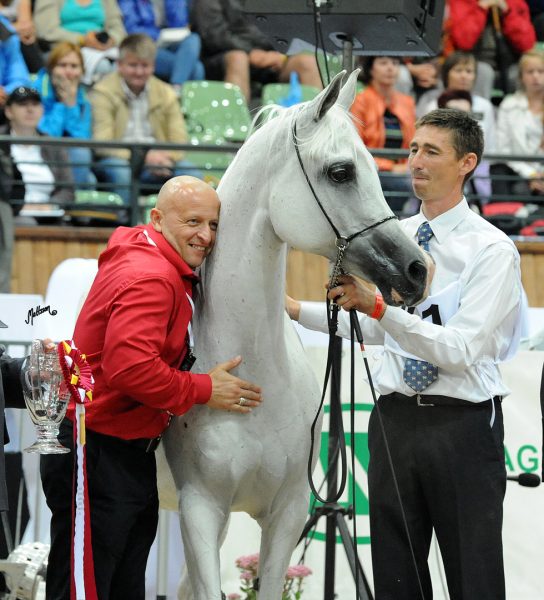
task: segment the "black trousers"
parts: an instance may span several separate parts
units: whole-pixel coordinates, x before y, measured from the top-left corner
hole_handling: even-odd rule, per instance
[[[432,600],[432,587],[427,563],[433,528],[436,534],[443,560],[451,600],[505,600],[505,590],[502,547],[502,507],[506,483],[503,441],[503,422],[500,401],[495,401],[495,421],[491,428],[492,404],[486,401],[485,406],[418,406],[415,399],[393,394],[379,398],[379,403],[412,543],[423,595],[421,592],[392,477],[376,408],[371,415],[369,425],[370,462],[368,471],[372,560],[376,600]]]
[[[96,583],[99,600],[145,600],[145,572],[149,551],[155,537],[158,520],[158,500],[155,455],[120,439],[87,430],[87,468],[93,553]],[[43,488],[51,513],[51,547],[48,563],[46,589],[46,600],[70,600],[70,563],[74,453],[61,455],[45,455],[41,457],[40,468]],[[62,444],[73,449],[71,421],[62,422],[59,440]]]

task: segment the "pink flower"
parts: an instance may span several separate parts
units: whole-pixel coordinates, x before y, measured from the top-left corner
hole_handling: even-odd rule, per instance
[[[240,557],[236,559],[235,563],[238,568],[246,570],[251,569],[256,570],[258,566],[259,560],[259,552],[254,554]]]
[[[290,566],[287,571],[286,577],[289,579],[303,578],[312,574],[312,570],[304,564],[300,564],[298,565]]]
[[[248,581],[252,581],[255,576],[255,574],[250,571],[245,571],[241,573],[240,578],[243,580]]]
[[[242,597],[238,594],[236,593],[232,593],[227,596],[227,600],[241,600]]]

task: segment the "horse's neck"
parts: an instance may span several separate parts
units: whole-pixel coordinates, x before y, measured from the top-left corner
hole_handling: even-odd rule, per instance
[[[259,183],[253,187],[248,184],[246,169],[242,167],[242,172],[235,170],[229,174],[220,191],[222,201],[219,233],[213,253],[207,260],[204,277],[204,302],[201,315],[206,331],[220,331],[226,344],[236,338],[245,346],[249,343],[254,347],[262,343],[270,343],[271,334],[279,341],[283,334],[286,246],[276,235],[269,218],[267,200],[267,190]]]

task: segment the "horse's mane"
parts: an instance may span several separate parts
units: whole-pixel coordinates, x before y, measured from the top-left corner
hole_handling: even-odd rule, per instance
[[[325,149],[329,154],[336,154],[345,156],[348,152],[355,153],[357,143],[362,143],[355,128],[352,114],[342,107],[334,105],[320,122],[321,127],[315,127],[309,136],[304,136],[297,130],[297,141],[300,148],[305,147],[311,161],[322,155]],[[307,102],[287,108],[277,105],[268,105],[261,108],[256,114],[253,120],[249,135],[250,136],[270,122],[277,120],[277,127],[273,129],[284,134],[286,148],[293,144],[291,135],[285,136],[284,129],[292,130],[293,122],[303,111],[307,110]],[[346,144],[346,129],[352,131],[351,141],[354,146],[350,147]]]

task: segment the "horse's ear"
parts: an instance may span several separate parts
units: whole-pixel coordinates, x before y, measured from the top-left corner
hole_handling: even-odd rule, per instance
[[[337,101],[341,88],[343,78],[346,72],[342,71],[335,76],[327,87],[315,98],[307,104],[300,118],[300,126],[308,125],[312,121],[316,123],[322,119],[328,111]]]
[[[349,111],[354,100],[356,91],[356,87],[357,79],[360,69],[354,69],[349,76],[341,89],[338,97],[337,104]]]

